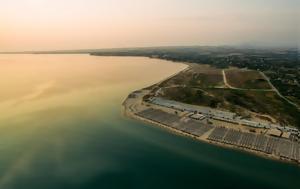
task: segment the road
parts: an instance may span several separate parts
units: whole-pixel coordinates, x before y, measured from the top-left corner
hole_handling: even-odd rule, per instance
[[[282,95],[275,86],[271,83],[269,78],[262,72],[259,72],[267,82],[268,82],[271,87],[271,89],[248,89],[238,88],[234,87],[229,84],[228,84],[226,76],[225,70],[222,70],[223,79],[225,86],[231,89],[239,90],[250,91],[272,91],[278,93],[276,94],[290,104],[294,106],[299,110],[300,110],[300,107],[295,103],[291,101]]]
[[[270,91],[274,91],[273,87],[272,89],[251,89],[239,88],[231,86],[228,82],[227,79],[226,75],[225,70],[222,70],[223,80],[226,87],[232,89],[246,91],[263,91],[267,92]]]
[[[271,83],[269,78],[262,72],[260,72],[262,76],[266,79],[271,87],[272,87],[273,91],[277,93],[278,95],[279,96],[283,99],[290,104],[294,106],[299,110],[300,110],[300,107],[295,103],[291,101],[282,95],[272,83]]]

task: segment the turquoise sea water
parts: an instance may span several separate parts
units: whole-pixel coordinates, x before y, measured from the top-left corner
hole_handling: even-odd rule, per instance
[[[118,188],[227,188],[298,188],[300,184],[300,168],[296,166],[262,158],[238,151],[225,149],[173,134],[161,128],[126,118],[121,114],[121,106],[122,102],[129,92],[154,83],[184,68],[184,65],[153,59],[126,57],[121,58],[113,57],[92,57],[85,55],[1,55],[0,64],[0,189],[23,189]]]

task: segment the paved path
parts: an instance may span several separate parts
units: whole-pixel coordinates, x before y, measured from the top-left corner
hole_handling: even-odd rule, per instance
[[[272,91],[278,93],[276,94],[290,104],[294,106],[299,110],[300,110],[300,106],[295,103],[291,101],[282,95],[275,86],[271,83],[269,78],[262,72],[259,72],[262,76],[269,84],[271,87],[271,89],[250,89],[238,88],[234,87],[229,84],[228,84],[226,76],[225,70],[222,70],[223,78],[224,83],[226,87],[231,88],[229,89],[241,90],[248,91],[246,90],[255,91]]]
[[[274,92],[276,92],[278,95],[279,96],[283,99],[290,104],[294,106],[299,110],[300,110],[300,109],[299,105],[291,101],[282,95],[275,86],[271,83],[269,78],[262,72],[260,72],[263,77],[267,80],[269,84],[272,88]]]

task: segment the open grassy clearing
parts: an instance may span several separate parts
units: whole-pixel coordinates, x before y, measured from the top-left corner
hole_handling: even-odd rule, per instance
[[[157,90],[161,88],[160,96],[168,99],[195,105],[209,106],[209,107],[222,109],[237,113],[243,116],[248,116],[254,112],[261,115],[268,115],[274,117],[280,124],[299,126],[300,124],[300,111],[294,106],[288,103],[278,95],[275,91],[269,90],[271,87],[267,81],[259,72],[254,70],[230,69],[225,71],[227,82],[232,88],[226,88],[223,79],[222,69],[214,68],[208,65],[197,65],[191,64],[190,69],[175,76],[161,83],[156,89]],[[258,89],[256,90],[246,90],[248,89]]]
[[[190,86],[202,88],[210,88],[224,86],[222,72],[222,71],[223,70],[214,68],[208,65],[201,65],[193,64],[190,69],[182,73],[177,75],[174,77],[169,79],[162,83],[161,83],[160,87],[181,86]]]
[[[225,70],[227,80],[228,84],[235,88],[252,89],[271,89],[271,87],[266,79],[257,71],[251,70],[231,69],[229,70]]]

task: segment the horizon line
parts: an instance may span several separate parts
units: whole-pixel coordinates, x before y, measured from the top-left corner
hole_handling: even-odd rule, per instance
[[[168,45],[164,46],[139,46],[125,47],[105,48],[92,48],[78,49],[74,49],[44,50],[35,50],[15,51],[1,51],[0,54],[50,54],[54,53],[71,54],[79,53],[80,54],[87,54],[94,53],[98,51],[103,51],[108,50],[106,51],[113,50],[129,50],[148,49],[169,48],[190,48],[209,47],[220,48],[224,47],[228,48],[245,49],[250,49],[265,50],[270,49],[268,50],[285,49],[294,49],[300,51],[300,47],[298,46],[264,46],[244,45]]]

